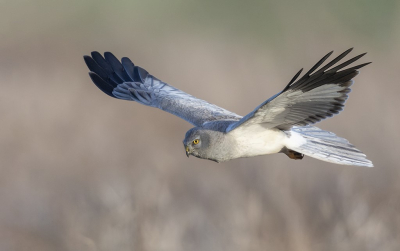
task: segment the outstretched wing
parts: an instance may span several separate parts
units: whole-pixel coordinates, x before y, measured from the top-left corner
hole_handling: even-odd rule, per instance
[[[135,101],[141,104],[158,108],[173,114],[187,121],[196,126],[202,126],[204,123],[217,120],[238,120],[242,117],[217,106],[196,98],[159,80],[151,75],[145,70],[133,64],[130,59],[125,57],[120,62],[111,52],[105,52],[103,57],[99,52],[92,52],[91,56],[84,56],[84,59],[90,71],[89,75],[98,88],[110,96],[115,98]]]
[[[303,126],[313,124],[340,112],[343,108],[346,100],[350,91],[350,87],[353,83],[353,79],[359,72],[356,70],[370,63],[361,64],[347,69],[341,70],[342,69],[365,55],[365,53],[355,57],[335,67],[330,68],[348,54],[353,49],[351,48],[340,55],[330,62],[316,71],[315,70],[323,64],[332,53],[331,51],[309,70],[305,75],[295,82],[302,70],[300,70],[285,88],[279,93],[275,95],[263,103],[250,113],[237,122],[232,124],[227,128],[227,132],[234,130],[235,128],[259,124],[267,128],[276,128],[284,130],[291,128],[293,126]]]

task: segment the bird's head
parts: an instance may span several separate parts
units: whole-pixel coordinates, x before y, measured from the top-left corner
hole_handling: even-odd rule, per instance
[[[186,133],[185,139],[183,141],[187,157],[191,155],[195,156],[196,157],[205,159],[208,158],[208,153],[207,155],[210,145],[210,135],[208,131],[202,128],[196,127],[191,129]]]

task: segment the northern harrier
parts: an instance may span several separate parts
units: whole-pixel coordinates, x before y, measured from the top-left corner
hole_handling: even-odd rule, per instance
[[[176,88],[165,83],[151,75],[145,70],[133,64],[129,58],[124,57],[120,62],[114,55],[109,52],[104,53],[104,58],[99,52],[92,52],[91,56],[83,56],[90,71],[89,75],[98,88],[110,96],[115,98],[134,101],[144,105],[155,107],[173,114],[189,122],[195,126],[187,132],[183,143],[188,157],[192,155],[199,158],[220,162],[243,157],[248,157],[276,153],[285,153],[290,159],[302,159],[305,155],[321,160],[338,164],[364,166],[373,167],[372,161],[366,159],[366,155],[357,149],[345,139],[337,136],[334,133],[322,130],[311,125],[339,113],[343,108],[355,76],[359,73],[358,69],[370,63],[361,64],[347,69],[343,69],[366,54],[364,53],[334,67],[332,67],[353,50],[349,49],[328,63],[319,68],[333,52],[328,53],[306,73],[297,80],[302,70],[298,72],[282,91],[267,100],[243,117],[190,95]]]

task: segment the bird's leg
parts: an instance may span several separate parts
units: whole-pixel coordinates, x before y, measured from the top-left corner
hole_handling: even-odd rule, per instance
[[[304,154],[288,149],[285,153],[290,159],[300,160],[303,159],[304,155]]]

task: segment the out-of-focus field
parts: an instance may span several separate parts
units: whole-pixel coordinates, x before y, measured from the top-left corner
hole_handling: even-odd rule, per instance
[[[7,0],[1,2],[0,31],[0,250],[72,250],[163,250],[167,251],[224,250],[334,250],[375,251],[400,250],[400,197],[399,134],[400,1],[218,1],[89,1]],[[348,139],[367,154],[376,166],[372,169],[330,164],[307,157],[300,161],[292,161],[282,154],[236,160],[219,164],[186,156],[181,142],[190,124],[170,114],[135,103],[113,99],[100,92],[89,78],[82,56],[94,50],[111,51],[119,57],[127,56],[159,78],[191,94],[243,115],[283,88],[301,67],[309,68],[332,48],[336,55],[354,45],[354,54],[369,52],[360,62],[374,62],[361,70],[342,114],[317,125]]]

